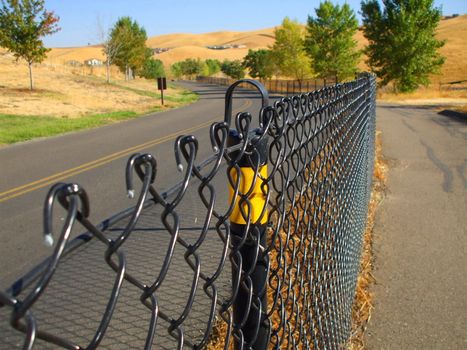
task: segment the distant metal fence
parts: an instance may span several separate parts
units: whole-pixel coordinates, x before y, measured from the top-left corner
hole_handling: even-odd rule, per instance
[[[232,95],[239,82],[229,88],[226,97],[225,120],[212,125],[209,130],[213,155],[200,163],[197,159],[198,141],[193,135],[180,136],[175,143],[175,158],[184,180],[165,192],[157,191],[157,160],[149,154],[135,154],[128,161],[126,172],[128,194],[137,198],[137,205],[96,226],[88,220],[90,206],[85,190],[76,184],[56,184],[47,194],[44,211],[44,227],[46,242],[54,243],[54,253],[51,257],[0,295],[0,348],[133,349],[203,349],[343,349],[350,334],[352,309],[369,198],[373,163],[375,123],[375,78],[366,73],[354,81],[327,87],[290,98],[283,98],[269,105],[268,93],[260,83],[243,80],[260,91],[263,105],[258,117],[242,112],[232,117]],[[60,234],[52,233],[53,209],[56,201],[63,206],[67,212]],[[69,239],[72,225],[81,223],[88,232],[73,240]],[[139,192],[134,190],[134,172],[141,180]],[[255,118],[259,118],[259,127],[252,127]]]
[[[318,90],[328,86],[334,85],[338,83],[337,77],[331,77],[327,78],[322,78],[298,80],[271,79],[265,80],[258,80],[270,94],[280,94],[286,96],[291,96],[303,93],[307,93],[313,90]],[[236,79],[213,77],[199,76],[195,79],[199,82],[218,85],[229,86],[235,83]]]
[[[457,80],[459,81],[443,82],[439,82],[439,90],[467,90],[467,80]]]

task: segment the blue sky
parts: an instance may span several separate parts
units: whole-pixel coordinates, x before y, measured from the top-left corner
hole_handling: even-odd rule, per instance
[[[44,39],[46,46],[53,47],[82,46],[89,43],[94,44],[99,42],[98,28],[97,22],[101,23],[103,27],[110,27],[119,17],[130,16],[146,29],[148,36],[173,33],[201,33],[224,30],[238,31],[260,29],[279,25],[285,16],[295,19],[305,23],[308,15],[315,15],[314,9],[319,5],[319,0],[308,1],[302,0],[200,0],[196,1],[180,0],[165,1],[145,0],[81,0],[77,1],[65,0],[45,0],[46,8],[55,12],[60,18],[61,31]],[[443,14],[448,15],[455,13],[463,14],[467,13],[467,0],[435,0],[435,5],[443,7]],[[360,0],[335,1],[340,4],[347,2],[358,13],[360,6]]]

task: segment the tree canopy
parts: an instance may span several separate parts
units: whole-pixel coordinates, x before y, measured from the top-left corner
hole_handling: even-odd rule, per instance
[[[139,74],[142,77],[148,79],[156,79],[165,76],[165,72],[163,63],[160,59],[149,58],[144,64],[142,69]]]
[[[250,49],[245,57],[244,56],[243,64],[246,69],[248,69],[250,76],[254,78],[266,79],[271,78],[274,73],[275,69],[270,50],[263,49],[255,50]]]
[[[272,57],[276,66],[278,69],[280,74],[298,80],[300,84],[302,80],[312,76],[311,61],[305,50],[304,43],[303,27],[297,22],[286,17],[283,21],[281,27],[275,28],[275,42],[272,47]]]
[[[207,72],[204,72],[209,69],[206,65],[206,63],[198,58],[196,59],[190,58],[175,63],[171,65],[170,69],[172,74],[176,78],[180,78],[184,76],[190,79],[194,78],[196,76]]]
[[[45,48],[41,37],[52,34],[61,29],[58,26],[59,18],[52,12],[46,10],[44,6],[44,0],[1,0],[0,17],[0,46],[12,52],[16,59],[23,59],[28,63],[30,76],[30,89],[32,90],[34,86],[32,71],[32,64],[42,62],[46,57],[46,53],[50,50]]]
[[[348,4],[338,5],[334,5],[331,1],[327,0],[320,3],[319,7],[315,9],[316,17],[308,16],[307,27],[307,33],[305,41],[305,47],[311,58],[313,69],[317,75],[323,78],[333,76],[343,79],[353,76],[357,70],[358,61],[361,54],[357,49],[357,42],[352,38],[358,29],[358,22],[353,11]]]
[[[221,65],[221,71],[228,76],[235,79],[240,79],[244,78],[245,74],[243,65],[241,61],[239,60],[234,60],[232,61],[228,60],[224,60]]]
[[[213,75],[221,71],[221,63],[219,60],[215,59],[206,59],[204,63],[206,67],[206,69],[203,73],[204,75],[209,76]]]
[[[368,58],[368,64],[381,80],[380,85],[386,85],[392,81],[395,91],[408,92],[415,90],[421,85],[428,85],[430,74],[437,73],[444,62],[444,59],[437,50],[443,46],[445,42],[435,39],[436,30],[441,16],[441,8],[433,8],[433,0],[383,0],[383,10],[377,0],[362,1],[363,34],[370,41],[366,51]]]
[[[114,47],[119,47],[114,58],[114,62],[125,75],[126,79],[129,79],[133,78],[135,72],[142,69],[146,61],[152,56],[152,52],[146,45],[147,35],[145,29],[129,17],[121,17],[115,24],[110,34],[111,39],[110,44]]]

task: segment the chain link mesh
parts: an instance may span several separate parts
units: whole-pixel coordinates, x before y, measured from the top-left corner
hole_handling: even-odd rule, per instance
[[[230,118],[212,125],[209,131],[214,154],[202,163],[197,161],[198,140],[193,136],[180,136],[175,143],[175,157],[184,179],[166,192],[157,190],[157,161],[150,154],[135,154],[128,161],[126,173],[128,194],[136,197],[137,205],[97,226],[88,221],[89,203],[85,190],[76,184],[57,184],[49,190],[44,211],[44,229],[48,243],[56,239],[52,256],[5,292],[0,292],[0,349],[24,348],[113,349],[143,348],[186,349],[342,349],[350,335],[351,317],[372,178],[375,125],[375,77],[365,73],[353,81],[276,101],[273,106],[263,106],[259,116],[260,128],[253,129],[252,116],[248,113],[238,113],[232,121],[236,128],[233,133]],[[60,233],[52,233],[53,209],[56,201],[66,209],[67,217]],[[69,239],[72,226],[79,222],[88,232],[73,241]],[[141,189],[134,191],[134,172],[142,181]]]

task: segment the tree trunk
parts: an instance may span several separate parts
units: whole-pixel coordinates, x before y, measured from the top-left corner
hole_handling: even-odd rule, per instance
[[[110,83],[110,65],[109,60],[107,60],[106,65],[106,79],[107,83]]]
[[[30,90],[32,91],[34,88],[34,84],[32,70],[32,62],[28,62],[29,73],[30,85]]]

